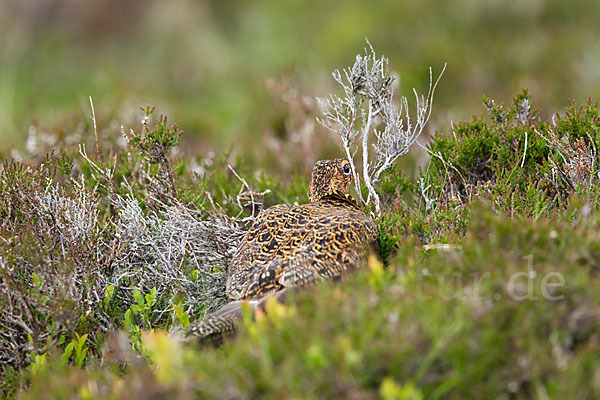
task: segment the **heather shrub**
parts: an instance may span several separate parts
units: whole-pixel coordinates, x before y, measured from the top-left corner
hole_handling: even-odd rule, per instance
[[[384,233],[383,251],[402,241],[402,236],[414,236],[426,245],[449,241],[454,234],[462,234],[468,225],[471,202],[477,199],[488,201],[496,211],[518,219],[536,219],[544,217],[574,220],[578,215],[572,211],[582,207],[587,210],[593,207],[600,195],[600,169],[596,150],[600,145],[600,125],[598,105],[589,101],[582,105],[572,103],[564,115],[555,115],[547,122],[535,108],[527,91],[523,90],[508,107],[484,98],[487,115],[475,116],[471,122],[463,122],[452,126],[449,133],[439,132],[426,147],[431,159],[416,179],[411,179],[395,168],[385,174],[380,189],[385,211],[380,220],[380,230]]]
[[[407,240],[386,269],[375,261],[341,286],[330,283],[321,284],[315,290],[298,293],[287,307],[271,303],[268,317],[253,321],[248,315],[237,339],[219,349],[187,347],[161,330],[143,334],[142,341],[149,363],[135,360],[128,350],[119,354],[120,360],[130,360],[125,374],[117,374],[118,363],[107,355],[102,366],[92,365],[85,371],[51,361],[51,367],[43,369],[36,375],[27,397],[43,396],[49,389],[54,393],[88,393],[96,397],[167,396],[181,398],[289,398],[296,397],[345,398],[355,396],[363,398],[478,398],[498,397],[595,398],[600,390],[595,372],[599,352],[596,335],[600,323],[597,266],[600,255],[597,209],[574,228],[569,222],[540,219],[530,223],[519,223],[504,214],[495,214],[489,205],[479,203],[472,208],[473,220],[454,248],[425,250],[414,240]],[[523,274],[529,267],[536,275]]]
[[[241,183],[233,167],[229,167],[234,174],[206,171],[201,178],[188,171],[177,187],[175,176],[186,165],[172,166],[172,148],[177,144],[180,131],[163,116],[152,120],[152,109],[145,108],[141,131],[132,130],[125,136],[130,145],[104,155],[99,145],[94,158],[80,145],[78,154],[68,147],[60,156],[51,151],[38,162],[28,163],[10,160],[4,162],[0,171],[0,204],[2,245],[0,249],[0,336],[0,372],[4,376],[3,387],[5,394],[14,393],[16,370],[27,367],[34,374],[42,368],[49,353],[62,353],[62,363],[84,367],[90,358],[100,357],[106,334],[123,328],[129,333],[132,347],[139,350],[142,331],[160,327],[174,331],[186,326],[190,319],[215,310],[224,300],[224,278],[228,262],[243,233],[242,227],[253,218],[252,209],[259,205],[263,195],[257,192],[255,203],[248,205],[246,197],[253,194],[248,186]],[[222,207],[239,208],[238,216],[227,216]],[[247,191],[234,192],[235,181]],[[191,197],[190,192],[199,186],[205,188]]]
[[[30,132],[32,146],[20,160],[4,160],[0,174],[0,369],[3,395],[37,398],[76,397],[88,398],[175,397],[229,398],[348,397],[396,399],[445,398],[597,398],[599,300],[598,289],[600,173],[597,152],[600,142],[598,105],[588,101],[546,121],[525,90],[506,107],[484,97],[485,114],[438,132],[425,147],[430,160],[413,176],[397,162],[417,140],[429,118],[435,84],[432,78],[427,96],[416,96],[416,124],[411,126],[406,97],[394,104],[392,77],[385,58],[377,58],[372,47],[349,69],[333,76],[343,86],[345,98],[332,97],[320,121],[343,140],[337,156],[347,155],[353,162],[356,195],[379,225],[382,264],[374,257],[364,269],[342,284],[326,283],[292,296],[287,305],[267,304],[267,316],[246,313],[240,334],[220,350],[180,341],[179,331],[224,304],[227,266],[244,233],[261,209],[276,203],[306,202],[307,174],[299,172],[287,179],[228,154],[194,157],[180,150],[181,131],[151,107],[142,108],[141,127],[105,130],[93,111],[86,145],[74,145],[84,134]]]

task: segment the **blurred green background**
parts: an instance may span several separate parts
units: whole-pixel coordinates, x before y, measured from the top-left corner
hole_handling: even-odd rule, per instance
[[[185,140],[204,145],[193,148],[220,149],[262,143],[270,137],[284,141],[313,128],[301,119],[313,121],[318,109],[313,100],[336,90],[330,71],[351,65],[368,37],[378,53],[389,57],[391,69],[399,74],[401,92],[411,96],[412,87],[426,91],[429,65],[438,73],[446,61],[449,67],[438,88],[430,129],[447,133],[451,124],[483,111],[482,95],[506,102],[523,87],[528,87],[536,105],[549,114],[563,110],[569,100],[600,99],[600,1],[596,0],[434,0],[419,2],[408,0],[285,1],[271,0],[240,2],[229,0],[209,1],[93,0],[4,0],[0,12],[0,149],[23,148],[30,125],[50,131],[75,129],[90,118],[88,95],[93,97],[99,119],[118,134],[120,124],[139,119],[138,105],[155,105],[186,132]]]

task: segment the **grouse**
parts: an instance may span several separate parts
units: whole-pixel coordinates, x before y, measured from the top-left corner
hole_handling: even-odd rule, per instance
[[[273,295],[281,302],[289,288],[308,287],[321,280],[339,280],[360,267],[370,249],[377,244],[378,231],[375,223],[362,211],[357,203],[348,193],[351,181],[351,164],[344,159],[318,161],[313,170],[308,192],[309,203],[301,205],[280,204],[262,211],[244,237],[229,266],[226,292],[230,302],[188,331],[188,335],[199,337],[222,336],[234,332],[236,324],[240,317],[243,304],[253,307],[264,308],[264,302],[268,295]]]

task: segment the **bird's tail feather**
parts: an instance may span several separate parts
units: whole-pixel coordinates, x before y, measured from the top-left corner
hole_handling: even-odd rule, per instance
[[[287,295],[291,288],[262,297],[258,299],[233,301],[225,305],[218,310],[201,321],[190,326],[185,333],[186,337],[191,338],[195,338],[210,342],[219,346],[226,337],[232,336],[237,332],[237,327],[243,316],[244,307],[248,307],[251,311],[259,310],[266,313],[265,306],[268,299],[274,298],[281,303],[285,302]]]

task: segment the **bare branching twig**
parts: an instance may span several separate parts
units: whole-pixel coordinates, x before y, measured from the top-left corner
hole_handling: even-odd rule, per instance
[[[259,202],[255,200],[255,196],[263,198],[267,194],[271,192],[268,189],[262,192],[257,192],[252,189],[244,178],[240,176],[230,164],[228,164],[228,169],[233,173],[235,177],[239,179],[242,185],[236,199],[237,204],[240,210],[236,218],[239,218],[244,211],[244,206],[240,201],[245,197],[249,197],[249,201],[248,203],[251,207],[251,214],[249,217],[242,219],[245,221],[253,221],[258,215],[262,209],[263,201]]]
[[[365,51],[365,55],[357,55],[354,65],[341,71],[337,70],[332,73],[333,77],[343,88],[344,96],[331,95],[327,100],[318,99],[323,109],[323,117],[317,120],[325,127],[340,136],[345,154],[350,162],[356,190],[358,198],[367,205],[373,202],[377,213],[381,212],[380,200],[375,187],[380,181],[382,173],[391,167],[398,158],[406,155],[424,129],[431,115],[434,92],[445,70],[446,65],[434,83],[431,68],[429,89],[426,95],[420,95],[413,89],[416,106],[416,119],[412,124],[407,98],[402,95],[397,105],[394,100],[394,77],[390,75],[388,59],[384,57],[378,58],[372,46],[367,40],[368,47]],[[362,150],[362,179],[357,170],[355,158],[359,146]],[[365,184],[368,192],[366,200],[361,190],[361,181]]]

